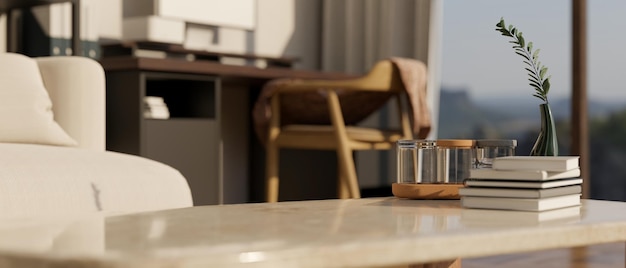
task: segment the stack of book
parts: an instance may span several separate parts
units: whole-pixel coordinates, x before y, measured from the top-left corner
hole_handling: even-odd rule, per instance
[[[582,179],[580,177],[579,156],[511,156],[494,158],[492,169],[474,169],[470,171],[470,176],[465,182],[465,187],[459,190],[462,206],[466,208],[493,209],[523,211],[533,211],[538,212],[558,209],[580,205],[580,199]]]
[[[144,96],[144,118],[155,119],[168,119],[170,116],[169,110],[162,97],[152,96]]]

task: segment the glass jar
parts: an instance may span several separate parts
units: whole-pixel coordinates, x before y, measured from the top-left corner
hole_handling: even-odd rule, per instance
[[[475,157],[475,168],[491,168],[492,166],[493,159],[497,157],[511,156],[515,155],[515,149],[517,145],[517,140],[506,140],[489,139],[485,140],[476,140]]]
[[[458,184],[463,183],[464,180],[469,177],[469,172],[474,163],[474,140],[462,140],[437,140],[437,176],[436,183],[451,183]]]
[[[436,180],[436,142],[431,140],[401,140],[397,142],[397,183],[434,183]]]

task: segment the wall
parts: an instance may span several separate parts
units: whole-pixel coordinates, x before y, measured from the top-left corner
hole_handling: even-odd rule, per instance
[[[319,52],[320,48],[319,44],[321,29],[320,13],[321,11],[321,0],[263,0],[258,2],[257,11],[258,11],[257,26],[255,30],[255,42],[254,49],[256,54],[279,57],[284,56],[293,56],[298,57],[298,61],[294,67],[301,69],[320,69]]]
[[[97,0],[96,3],[98,11],[98,20],[97,18],[98,26],[98,31],[101,39],[108,40],[117,40],[121,39],[122,33],[122,0]]]

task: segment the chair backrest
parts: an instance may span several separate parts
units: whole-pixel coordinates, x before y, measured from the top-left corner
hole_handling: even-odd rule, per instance
[[[425,64],[417,60],[404,58],[392,58],[380,61],[365,75],[356,79],[329,80],[276,79],[266,84],[260,94],[254,106],[253,115],[255,130],[261,142],[266,142],[269,122],[273,112],[270,108],[270,101],[274,95],[280,92],[279,105],[280,116],[278,121],[281,125],[294,124],[331,124],[326,93],[328,89],[336,89],[341,106],[345,124],[353,125],[361,121],[380,108],[395,94],[407,93],[408,101],[407,109],[412,120],[412,132],[421,138],[425,138],[430,130],[430,114],[426,101],[426,76],[427,70]]]
[[[396,66],[389,60],[381,60],[374,65],[367,74],[360,78],[356,79],[352,82],[356,87],[363,89],[369,89],[383,91],[400,91],[404,90],[404,86],[397,66]]]
[[[365,91],[359,91],[343,90],[338,86],[338,96],[340,101],[345,123],[348,125],[353,125],[358,123],[382,107],[388,101],[390,97],[404,90],[404,86],[401,80],[397,67],[389,60],[384,60],[379,62],[365,75],[359,78],[345,81],[344,88],[357,88]],[[281,97],[281,124],[285,125],[290,124],[330,124],[330,117],[328,109],[326,96],[319,92],[306,92],[295,94],[284,94]]]

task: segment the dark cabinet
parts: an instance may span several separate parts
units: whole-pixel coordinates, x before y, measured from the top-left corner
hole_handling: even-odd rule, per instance
[[[126,71],[124,72],[107,72],[107,150],[139,155],[167,164],[177,169],[186,177],[192,192],[194,205],[222,204],[222,194],[220,132],[220,79],[212,76],[156,72]],[[157,96],[163,99],[168,108],[170,117],[166,119],[153,119],[144,117],[144,96]]]

